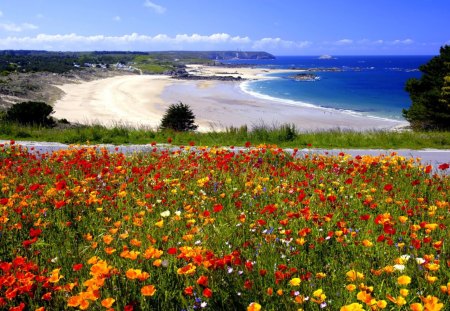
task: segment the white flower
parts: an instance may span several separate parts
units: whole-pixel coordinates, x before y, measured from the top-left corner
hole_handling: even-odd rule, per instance
[[[408,261],[409,260],[411,256],[409,255],[405,255],[407,254],[400,256],[401,259],[405,261]]]
[[[394,268],[394,270],[401,271],[403,271],[405,268],[405,266],[400,264],[397,264],[393,266]]]
[[[163,218],[168,217],[170,216],[170,211],[168,210],[165,211],[160,213],[161,217],[165,217]]]
[[[52,263],[56,263],[58,261],[58,257],[54,257],[56,258],[52,258],[51,261]]]
[[[182,215],[181,214],[181,211],[177,211],[174,213],[178,216]]]
[[[419,257],[417,258],[416,259],[417,264],[421,265],[425,263],[427,261],[422,258]]]

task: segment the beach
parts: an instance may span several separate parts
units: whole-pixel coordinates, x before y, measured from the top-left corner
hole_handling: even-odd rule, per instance
[[[249,127],[262,125],[277,126],[288,123],[294,124],[299,131],[311,131],[335,129],[364,131],[369,130],[386,130],[398,128],[407,124],[400,121],[371,117],[330,109],[297,104],[256,96],[245,91],[242,84],[252,80],[269,78],[265,74],[282,71],[256,68],[231,68],[214,66],[190,65],[187,70],[192,74],[208,76],[217,75],[240,77],[245,81],[193,80],[179,80],[163,75],[135,75],[119,76],[87,82],[65,84],[59,87],[65,94],[61,99],[55,102],[54,107],[55,112],[53,116],[60,119],[64,118],[71,122],[87,124],[99,123],[108,126],[120,124],[137,127],[143,126],[156,128],[169,105],[181,102],[190,106],[196,117],[196,122],[199,126],[199,131],[222,130],[232,126],[237,127],[245,125]]]

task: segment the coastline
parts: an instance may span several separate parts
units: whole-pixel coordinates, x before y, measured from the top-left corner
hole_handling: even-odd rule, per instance
[[[299,131],[311,131],[335,129],[365,131],[372,130],[392,130],[406,125],[406,122],[365,116],[354,113],[316,106],[267,97],[245,90],[246,84],[254,80],[271,79],[267,74],[283,72],[292,72],[296,70],[273,70],[257,68],[232,68],[216,66],[190,65],[187,71],[195,75],[214,76],[228,76],[241,77],[242,81],[192,80],[178,80],[165,76],[142,75],[122,76],[74,84],[65,84],[59,87],[66,95],[54,104],[55,118],[64,118],[71,122],[87,124],[100,123],[107,126],[121,124],[137,127],[142,126],[157,127],[168,106],[181,101],[191,107],[196,117],[196,122],[199,126],[199,131],[222,130],[231,127],[263,125],[276,126],[288,123],[296,126]]]

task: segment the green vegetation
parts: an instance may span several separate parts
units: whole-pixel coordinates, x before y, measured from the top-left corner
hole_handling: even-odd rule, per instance
[[[26,102],[15,104],[8,109],[7,110],[3,117],[4,121],[16,122],[22,125],[33,125],[50,126],[54,125],[54,120],[49,117],[54,112],[53,107],[47,104],[42,102],[37,102],[30,101]]]
[[[145,73],[156,73],[158,74],[173,70],[180,66],[187,64],[206,64],[211,63],[211,60],[220,60],[238,57],[249,59],[272,59],[274,56],[264,52],[241,52],[237,53],[233,51],[209,51],[205,52],[189,51],[138,52],[112,51],[78,52],[56,52],[25,50],[4,50],[0,52],[0,76],[6,76],[12,73],[46,72],[57,73],[66,73],[73,70],[79,70],[85,67],[96,66],[107,68],[118,63],[135,66]]]
[[[206,133],[192,132],[175,132],[170,130],[158,131],[150,128],[142,127],[134,128],[119,124],[111,128],[102,125],[78,126],[65,126],[61,129],[61,124],[55,128],[47,128],[40,126],[23,126],[15,123],[0,122],[0,139],[6,139],[44,141],[51,141],[72,144],[89,142],[99,144],[103,143],[110,144],[147,144],[152,142],[165,143],[170,139],[174,145],[187,145],[193,141],[196,145],[209,146],[243,146],[248,141],[255,145],[262,144],[273,144],[281,147],[302,148],[310,147],[317,148],[366,148],[395,149],[403,148],[418,149],[429,148],[450,149],[450,132],[413,132],[409,131],[399,132],[382,131],[362,132],[342,131],[338,130],[328,131],[299,133],[292,124],[278,127],[272,127],[261,125],[250,129],[245,126],[238,128],[229,128],[224,131],[218,131],[212,130]]]
[[[175,70],[174,63],[168,60],[161,60],[152,56],[144,55],[139,55],[134,58],[134,67],[140,69],[145,75],[150,73],[155,74],[161,74],[165,72]]]
[[[180,102],[180,103],[170,105],[164,115],[162,119],[160,128],[164,130],[170,129],[178,132],[194,131],[199,127],[195,123],[195,116],[190,107]]]
[[[412,104],[410,108],[403,110],[403,115],[410,123],[412,128],[416,130],[450,130],[450,101],[449,97],[450,91],[450,46],[445,46],[440,48],[440,55],[433,58],[427,64],[423,65],[419,68],[423,74],[420,79],[409,79],[406,85],[406,89],[410,94]]]

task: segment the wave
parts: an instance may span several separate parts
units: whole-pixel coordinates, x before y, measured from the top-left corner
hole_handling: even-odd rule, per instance
[[[332,112],[343,113],[354,116],[386,121],[395,122],[407,122],[405,121],[391,118],[376,116],[352,110],[346,109],[341,109],[321,106],[297,100],[288,99],[276,97],[261,93],[253,90],[251,84],[259,83],[257,81],[244,81],[239,84],[241,91],[253,97],[265,100],[276,102],[287,105],[310,108],[316,109],[328,112]],[[280,77],[276,77],[268,76],[275,79]]]

